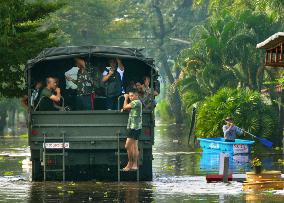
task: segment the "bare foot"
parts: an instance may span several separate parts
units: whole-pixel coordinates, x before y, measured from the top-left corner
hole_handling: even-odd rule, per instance
[[[131,168],[131,170],[138,170],[138,169],[137,165],[133,165]]]
[[[132,166],[132,165],[129,161],[126,166],[123,168],[131,168]]]
[[[126,172],[131,170],[131,168],[130,167],[126,167],[121,170],[125,171],[126,171]]]

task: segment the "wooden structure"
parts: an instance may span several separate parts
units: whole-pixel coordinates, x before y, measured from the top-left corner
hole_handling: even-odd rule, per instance
[[[265,64],[266,66],[279,67],[284,67],[284,32],[278,32],[270,37],[264,41],[258,44],[257,43],[257,48],[260,48],[265,49]]]
[[[284,182],[281,178],[281,171],[265,171],[267,172],[263,172],[260,174],[256,174],[253,172],[247,172],[246,175],[246,180],[243,184],[243,190],[269,190],[271,189],[276,190],[280,190],[284,189]]]
[[[284,32],[278,32],[273,35],[264,41],[258,44],[257,43],[257,48],[265,49],[265,57],[264,61],[266,66],[275,67],[284,67],[284,38]],[[284,110],[283,106],[284,102],[284,96],[283,85],[279,85],[276,87],[276,91],[279,95],[279,122],[280,126],[279,127],[279,135],[283,137],[282,140],[283,147],[284,145]],[[277,141],[281,141],[280,139]]]

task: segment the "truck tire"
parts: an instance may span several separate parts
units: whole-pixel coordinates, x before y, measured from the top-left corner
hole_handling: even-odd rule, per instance
[[[143,162],[141,166],[140,167],[140,179],[143,181],[152,181],[153,177],[152,161],[153,161],[152,149],[144,149],[143,158]]]
[[[38,159],[32,159],[32,181],[43,181],[43,173],[40,160]]]

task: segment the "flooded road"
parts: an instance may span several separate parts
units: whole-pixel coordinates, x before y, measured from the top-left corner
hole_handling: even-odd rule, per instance
[[[70,202],[74,203],[87,202],[127,202],[131,203],[144,202],[209,202],[284,202],[284,191],[252,192],[244,193],[241,188],[242,184],[237,182],[227,183],[213,183],[207,184],[205,178],[205,174],[212,173],[218,173],[218,168],[219,156],[215,154],[205,154],[187,145],[187,140],[186,131],[182,127],[178,127],[174,125],[161,125],[155,128],[156,134],[154,150],[154,160],[153,164],[154,178],[153,182],[110,183],[96,182],[92,181],[86,182],[67,182],[63,184],[59,182],[29,182],[30,175],[29,154],[27,139],[19,137],[13,138],[4,138],[0,139],[0,202],[7,202],[11,203],[22,202],[38,203],[45,202]],[[267,151],[260,155],[266,169],[282,170],[284,173],[284,167],[278,160],[283,159],[282,155],[277,155],[275,152]],[[237,173],[242,173],[251,170],[249,162],[250,157],[246,156],[235,156],[230,159],[230,171]]]

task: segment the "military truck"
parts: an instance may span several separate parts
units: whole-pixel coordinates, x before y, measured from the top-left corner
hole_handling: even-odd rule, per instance
[[[121,112],[118,105],[118,110],[110,110],[98,109],[87,111],[78,111],[65,109],[67,101],[64,100],[65,82],[65,78],[64,73],[74,66],[74,57],[83,57],[91,64],[101,60],[106,60],[110,58],[119,58],[123,61],[125,68],[125,75],[129,81],[148,76],[151,78],[151,91],[154,91],[155,85],[157,81],[158,73],[154,65],[154,60],[146,57],[142,54],[141,49],[104,46],[71,46],[67,47],[48,48],[42,51],[38,56],[33,59],[29,60],[26,66],[26,71],[28,90],[28,98],[31,98],[33,86],[36,81],[44,81],[49,76],[57,77],[59,81],[59,86],[63,92],[62,105],[65,110],[57,111],[40,111],[29,106],[29,115],[28,119],[29,135],[29,144],[31,152],[32,170],[32,180],[37,181],[60,180],[78,181],[85,180],[108,180],[112,181],[129,180],[137,180],[148,181],[152,180],[152,147],[154,143],[154,127],[155,123],[154,114],[154,109],[150,110],[143,110],[143,127],[141,136],[139,142],[140,157],[139,162],[139,170],[132,172],[124,172],[120,169],[127,163],[127,154],[124,148],[126,137],[126,128],[128,116],[128,112]],[[96,99],[102,103],[106,100],[102,95]]]

